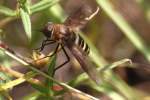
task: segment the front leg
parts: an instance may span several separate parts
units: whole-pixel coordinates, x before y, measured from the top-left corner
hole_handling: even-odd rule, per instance
[[[45,58],[54,56],[59,50],[58,51],[60,44],[58,43],[53,53],[52,51],[52,54],[48,55],[34,61],[37,61]]]
[[[46,46],[50,44],[52,44],[56,42],[57,41],[47,39],[45,40],[43,40],[41,47],[40,47],[36,49],[33,50],[39,50],[40,53],[44,48]]]

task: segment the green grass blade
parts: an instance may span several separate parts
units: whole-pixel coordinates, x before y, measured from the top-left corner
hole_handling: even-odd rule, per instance
[[[13,10],[2,5],[0,5],[0,13],[2,13],[7,16],[15,16],[16,14],[17,13]]]
[[[115,68],[119,66],[119,65],[132,65],[132,61],[129,59],[123,59],[118,61],[117,61],[107,66],[100,68],[99,69],[101,72],[114,69]],[[125,66],[123,66],[123,67],[124,67]]]
[[[47,9],[52,6],[56,4],[59,0],[44,0],[40,1],[32,6],[31,9],[31,13],[35,13],[41,11],[45,9]]]
[[[12,100],[13,100],[8,91],[2,91],[4,92],[0,93],[1,94],[5,97],[2,99],[1,98],[0,96],[0,100],[1,100],[6,100],[7,97],[7,100]]]
[[[28,73],[24,76],[19,78],[12,81],[8,82],[4,84],[1,84],[0,87],[0,91],[4,91],[8,89],[12,88],[17,85],[20,84],[33,77],[37,74],[34,73]]]
[[[0,92],[0,100],[5,100],[3,93]]]
[[[48,65],[48,72],[47,72],[50,77],[53,77],[54,73],[54,71],[56,63],[56,55],[55,55],[51,57],[49,62]],[[53,81],[48,79],[46,81],[46,85],[48,90],[47,94],[51,96],[53,96],[53,90],[52,89],[53,85]]]
[[[49,9],[49,10],[52,16],[54,16],[54,18],[59,20],[59,22],[63,22],[66,17],[66,15],[65,15],[63,10],[61,6],[58,4],[56,4]],[[57,12],[56,13],[56,11],[57,11]]]
[[[42,94],[38,92],[34,92],[26,96],[24,96],[22,100],[37,100],[37,98]]]
[[[119,91],[115,91],[115,89],[111,87],[113,86],[107,83],[108,82],[104,82],[100,85],[102,86],[99,86],[99,87],[92,83],[90,84],[91,88],[95,89],[96,91],[101,92],[108,95],[112,100],[126,100],[122,95],[117,92]]]
[[[31,25],[30,16],[26,11],[25,13],[25,9],[24,11],[21,7],[20,9],[20,13],[23,24],[26,34],[30,42],[32,36],[31,31]]]
[[[109,1],[110,0],[96,0],[100,7],[101,6],[103,9],[107,14],[115,23],[124,33],[126,36],[133,44],[142,54],[143,52],[143,54],[147,59],[150,63],[150,49],[146,44],[145,42],[139,35],[128,23],[119,13],[115,11]]]
[[[118,91],[125,96],[126,99],[127,97],[127,100],[142,100],[142,99],[139,94],[134,91],[134,89],[129,86],[121,79],[114,73],[111,71],[106,71],[108,72],[104,72],[106,73],[104,77],[105,77],[106,81],[107,81],[111,84],[112,84],[113,87]]]
[[[46,87],[36,84],[32,84],[31,82],[31,86],[37,90],[38,91],[44,94],[47,94],[48,93],[48,89]]]
[[[136,2],[140,5],[144,12],[146,16],[146,17],[150,23],[150,5],[148,0],[136,0]]]
[[[54,70],[56,63],[56,55],[55,55],[51,57],[49,62],[48,65],[48,75],[51,76],[53,75]]]
[[[30,8],[29,1],[25,0],[20,0],[18,1],[20,6],[19,12],[20,10],[20,15],[22,20],[24,29],[29,41],[31,41],[32,35],[31,31],[31,27],[30,14]]]

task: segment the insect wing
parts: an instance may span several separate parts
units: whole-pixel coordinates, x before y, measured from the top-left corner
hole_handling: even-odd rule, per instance
[[[131,67],[132,69],[132,67],[136,69],[134,70],[139,70],[144,73],[150,75],[150,65],[148,64],[136,63],[134,63],[130,65]]]
[[[77,31],[84,27],[91,18],[92,18],[98,13],[99,9],[98,7],[97,9],[94,13],[92,10],[89,6],[85,5],[84,5],[80,7],[71,14],[70,15],[66,20],[64,23],[65,25],[70,27],[74,30],[78,30]]]
[[[96,82],[96,84],[98,84],[99,86],[100,82],[100,76],[98,72],[94,66],[93,68],[91,63],[90,65],[90,62],[88,58],[84,52],[81,51],[83,50],[79,50],[76,46],[71,46],[73,47],[69,48],[72,53],[77,60],[80,64],[82,68],[88,75],[92,80]]]

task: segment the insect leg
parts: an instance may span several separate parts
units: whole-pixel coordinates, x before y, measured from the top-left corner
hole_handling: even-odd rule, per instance
[[[51,44],[55,43],[55,41],[54,40],[50,40],[46,39],[47,40],[43,40],[41,47],[40,47],[34,50],[39,50],[41,52],[44,48],[45,46]]]
[[[37,59],[32,62],[31,63],[39,61],[48,57],[52,57],[55,53],[56,54],[59,48],[59,45],[61,44],[57,44],[57,48],[56,46],[55,50],[51,55],[45,56],[41,58]]]
[[[67,60],[63,63],[54,69],[54,74],[55,72],[55,71],[62,67],[70,61],[70,58],[67,53],[63,45],[61,43],[61,47],[64,53],[67,58]]]
[[[56,47],[54,52],[50,55],[43,57],[39,59],[36,60],[39,60],[44,59],[45,58],[54,56],[57,52],[60,44],[59,43]]]
[[[59,42],[58,45],[56,47],[55,51],[50,55],[44,57],[41,59],[54,56],[57,52],[59,48],[59,44],[60,46]],[[52,73],[52,78],[54,75],[56,70],[54,68],[54,71]],[[62,46],[61,45],[61,47],[62,47]],[[59,66],[58,65],[58,67],[59,67]]]
[[[46,57],[50,57],[54,56],[57,52],[59,48],[59,45],[61,44],[58,43],[54,51],[51,55],[50,55]]]

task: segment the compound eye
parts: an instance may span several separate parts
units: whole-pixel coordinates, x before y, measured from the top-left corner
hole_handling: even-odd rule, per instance
[[[43,30],[42,31],[46,37],[51,37],[53,25],[52,22],[48,22],[45,26]]]

